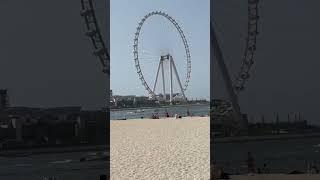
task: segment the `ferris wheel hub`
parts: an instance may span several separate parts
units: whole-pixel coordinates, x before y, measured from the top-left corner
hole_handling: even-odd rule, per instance
[[[161,60],[169,60],[171,58],[169,57],[173,57],[169,54],[165,55],[162,55],[160,59]]]

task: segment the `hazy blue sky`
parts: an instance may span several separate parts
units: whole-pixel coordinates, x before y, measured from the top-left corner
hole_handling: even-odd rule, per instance
[[[147,91],[144,88],[136,72],[133,57],[133,44],[134,34],[141,18],[152,11],[161,11],[165,12],[174,18],[180,25],[188,41],[191,54],[192,67],[191,78],[186,94],[188,98],[205,98],[209,99],[210,75],[209,61],[210,55],[209,23],[210,19],[210,1],[208,0],[146,0],[111,0],[110,27],[111,76],[110,83],[114,94],[126,94],[147,95]],[[160,55],[166,53],[172,54],[176,64],[181,81],[185,82],[186,76],[186,64],[184,48],[182,41],[176,29],[165,17],[153,16],[147,20],[143,26],[139,42],[139,47],[141,58],[142,70],[148,82],[152,88]]]

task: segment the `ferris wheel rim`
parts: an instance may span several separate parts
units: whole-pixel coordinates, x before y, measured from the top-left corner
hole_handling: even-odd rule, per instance
[[[246,82],[247,82],[250,77],[250,71],[255,61],[254,60],[254,56],[256,51],[256,47],[257,35],[259,34],[258,30],[259,16],[258,6],[259,4],[259,0],[248,0],[248,21],[247,30],[246,47],[242,58],[240,70],[238,73],[238,75],[233,83],[234,91],[238,94],[242,91],[244,90]]]
[[[184,88],[181,90],[186,91],[187,88],[190,80],[191,70],[191,57],[188,43],[182,29],[176,21],[176,20],[166,13],[161,11],[152,11],[146,15],[139,21],[138,26],[136,29],[134,41],[133,46],[133,51],[134,59],[136,70],[140,80],[141,80],[142,84],[151,96],[153,98],[157,97],[156,96],[155,92],[153,92],[148,84],[145,79],[140,66],[139,56],[139,52],[138,49],[140,32],[145,21],[150,17],[156,15],[162,16],[168,20],[174,25],[178,32],[183,42],[186,56],[187,64],[187,76],[183,86]],[[179,93],[174,97],[181,95],[181,93]]]
[[[107,74],[110,75],[110,55],[106,47],[104,39],[103,39],[97,19],[93,0],[81,0],[81,10],[80,15],[82,16],[85,23],[86,29],[86,36],[88,36],[91,40],[93,47],[94,50],[93,54],[98,57],[102,66],[102,72]]]

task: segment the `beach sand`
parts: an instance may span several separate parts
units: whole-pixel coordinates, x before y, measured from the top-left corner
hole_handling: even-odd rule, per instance
[[[190,179],[201,179],[208,180],[210,175],[210,157],[209,142],[210,130],[209,117],[184,117],[181,119],[168,118],[164,119],[147,119],[127,120],[123,121],[119,120],[111,120],[111,144],[110,148],[111,152],[110,158],[111,172],[111,180],[117,180],[137,179],[141,180],[146,179],[150,180],[155,179],[182,179],[186,180]]]

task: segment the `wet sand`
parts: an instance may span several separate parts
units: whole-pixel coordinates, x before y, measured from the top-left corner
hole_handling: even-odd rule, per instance
[[[111,120],[111,142],[110,151],[111,179],[115,180],[132,179],[185,179],[209,179],[210,173],[210,164],[209,136],[210,130],[209,117],[185,117],[181,119],[168,118],[164,119],[143,119],[120,121],[122,120]]]

